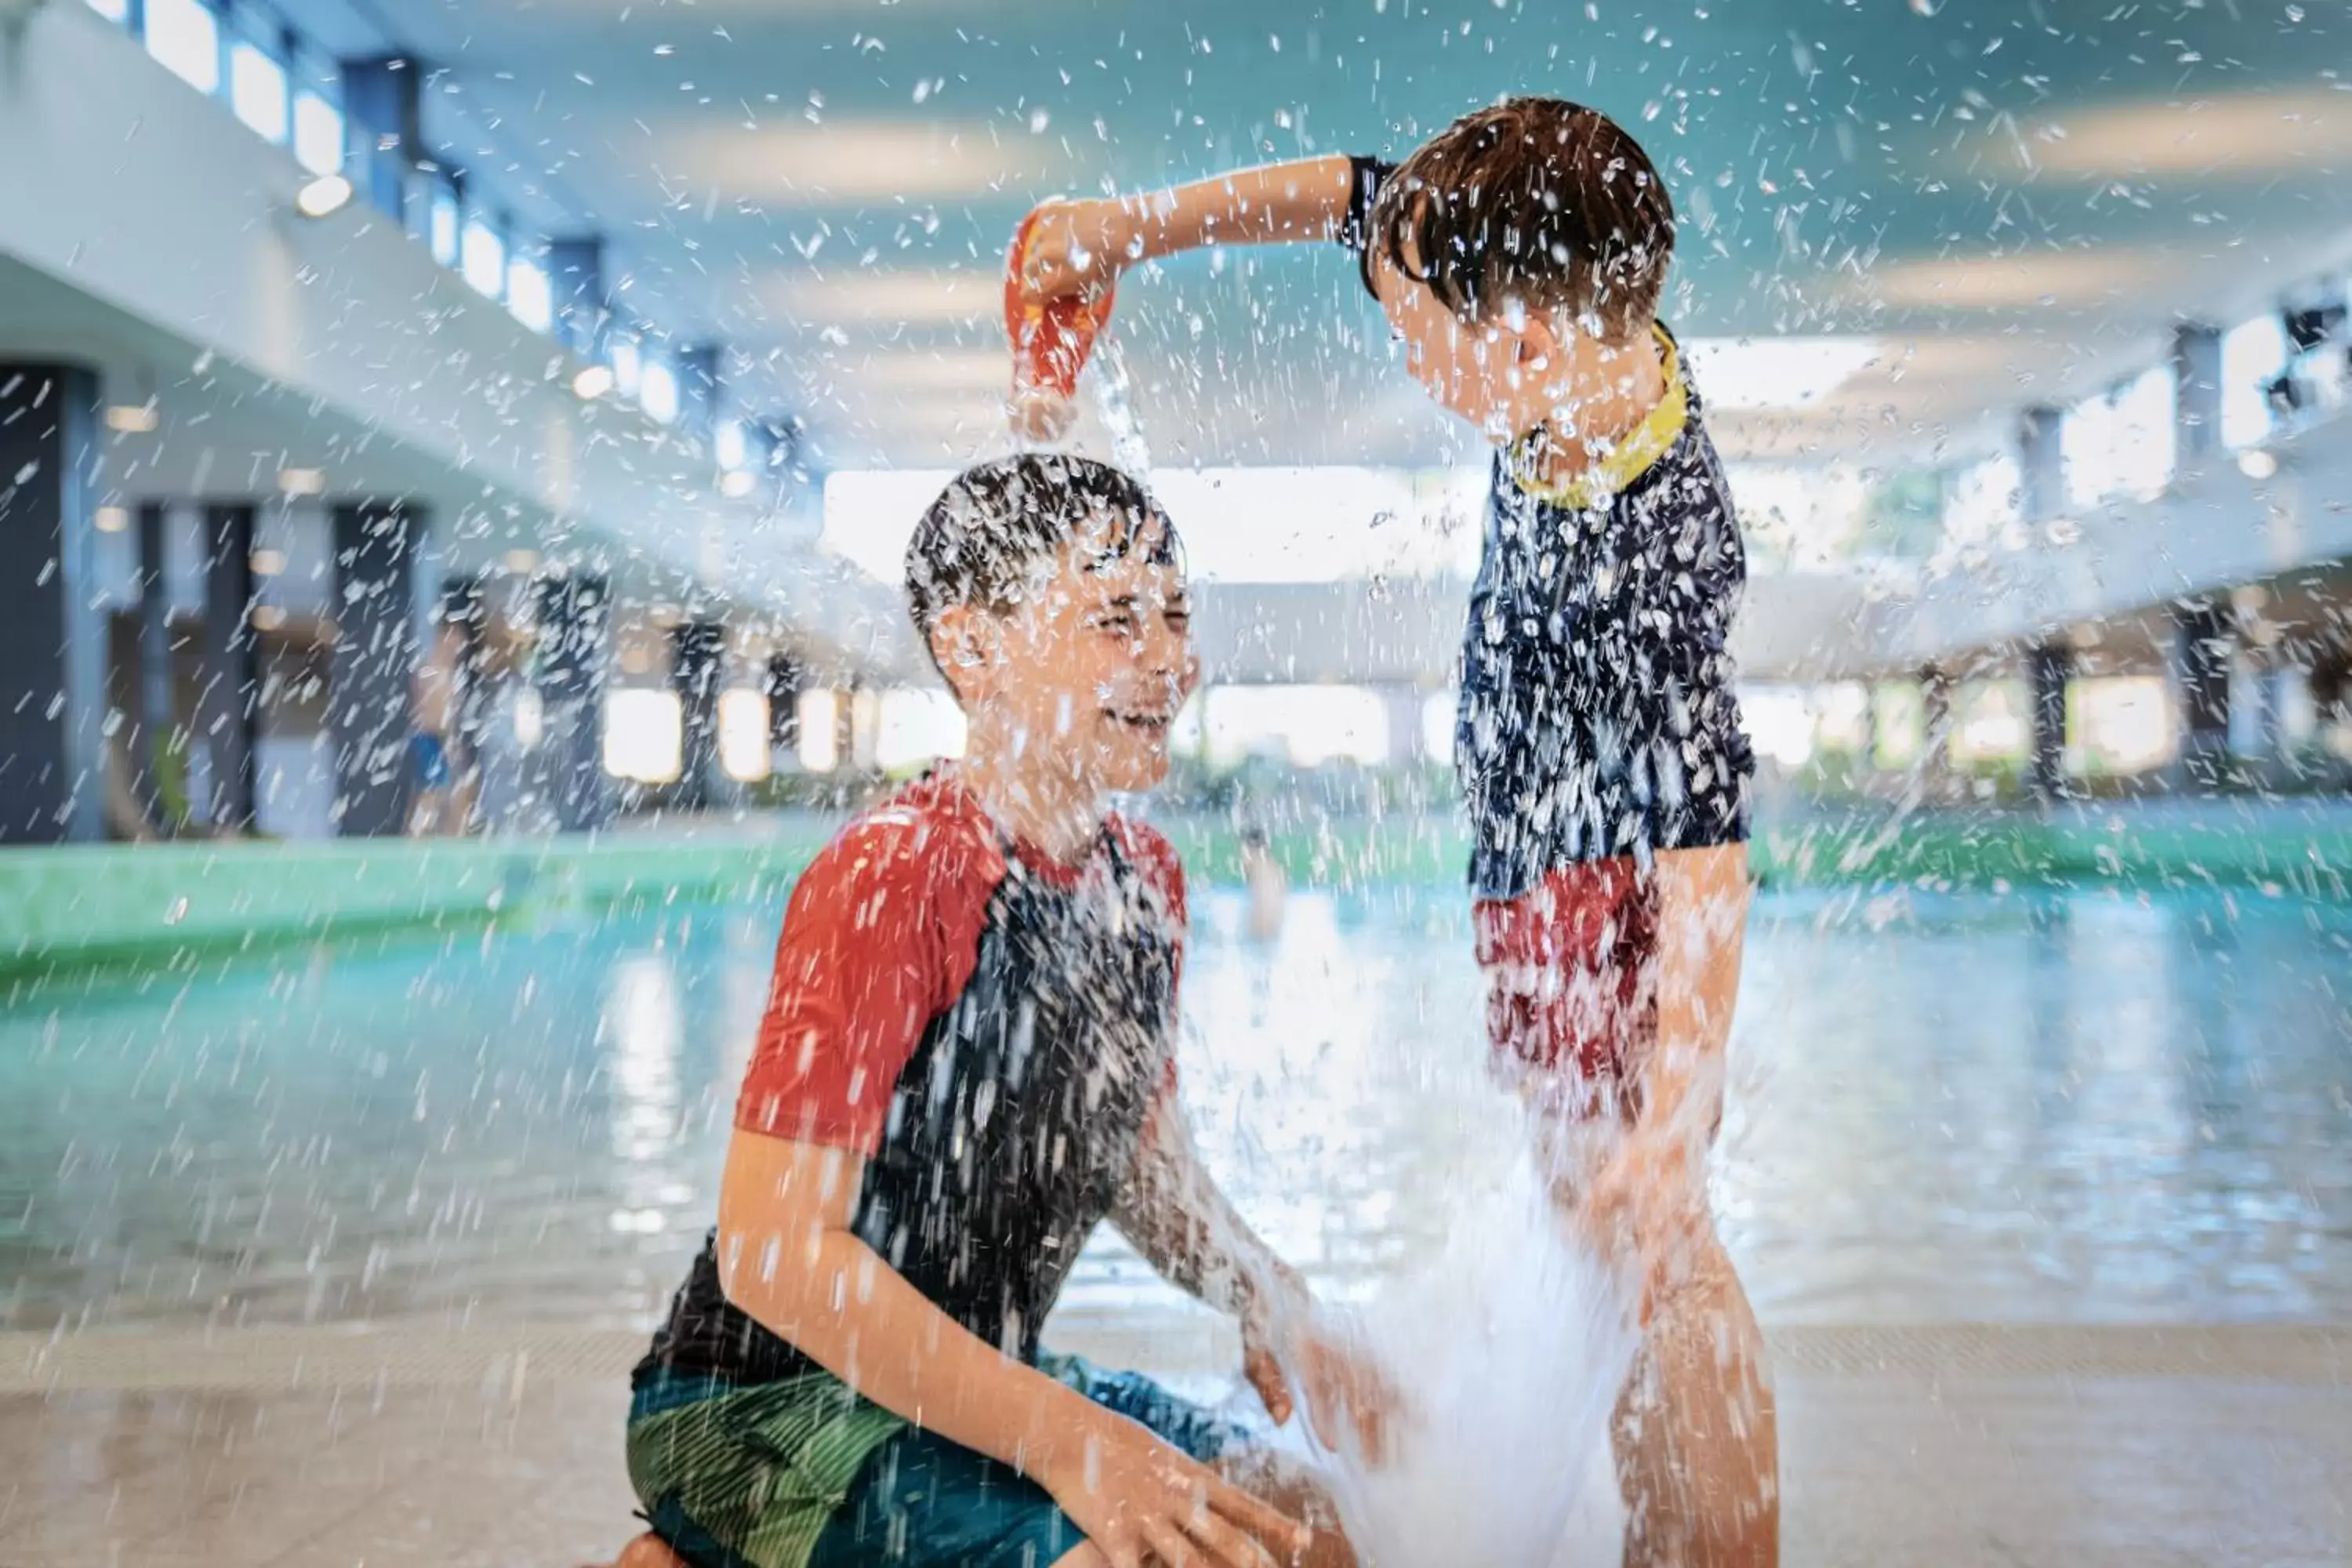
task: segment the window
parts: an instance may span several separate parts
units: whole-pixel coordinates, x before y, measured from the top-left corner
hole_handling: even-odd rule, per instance
[[[1817,742],[1817,720],[1801,688],[1775,685],[1746,688],[1739,692],[1740,714],[1756,750],[1786,769],[1801,768],[1813,757]]]
[[[144,21],[145,44],[152,57],[191,85],[208,94],[219,90],[221,63],[218,17],[203,0],[147,0]]]
[[[623,396],[633,398],[637,395],[643,371],[643,362],[640,350],[634,340],[617,337],[612,342],[609,351],[609,362],[614,374],[614,385]]]
[[[966,737],[964,715],[953,698],[944,691],[929,689],[898,688],[881,692],[877,717],[874,762],[884,769],[899,769],[943,758],[958,758],[964,754]]]
[[[663,425],[672,424],[679,415],[678,384],[675,374],[667,364],[658,360],[651,360],[644,364],[639,376],[639,405],[650,417]]]
[[[129,0],[87,0],[90,6],[101,16],[118,24],[126,24],[129,19]]]
[[[2071,507],[2089,506],[2105,499],[2112,435],[2109,405],[2105,395],[2097,395],[2066,411],[2061,425],[2061,442],[2066,503]]]
[[[545,702],[539,690],[530,685],[519,683],[514,687],[511,711],[513,734],[517,746],[523,751],[535,750],[545,738]]]
[[[289,137],[289,85],[285,66],[257,44],[241,40],[232,48],[230,67],[230,95],[233,110],[243,122],[273,143],[283,144]]]
[[[1963,468],[1951,474],[1945,488],[1943,507],[1945,536],[1958,545],[1990,545],[2021,518],[2021,474],[2014,456],[2000,454]]]
[[[2160,494],[2172,477],[2175,465],[2175,374],[2170,366],[2162,364],[2069,410],[2062,426],[2062,453],[2068,505],[2087,508],[2121,495],[2147,500]]]
[[[426,223],[426,239],[431,254],[440,265],[454,268],[459,265],[461,238],[461,214],[457,192],[445,178],[435,177],[428,195]]]
[[[1423,700],[1421,717],[1422,742],[1425,756],[1431,761],[1451,766],[1454,761],[1459,695],[1450,691],[1430,695]]]
[[[1918,762],[1926,742],[1926,707],[1922,689],[1907,681],[1877,686],[1871,693],[1871,728],[1876,742],[1874,763],[1879,769],[1906,770]]]
[[[797,756],[801,767],[808,773],[830,773],[839,764],[836,694],[829,689],[816,689],[803,691],[795,701],[798,736]]]
[[[461,272],[467,282],[479,292],[495,300],[503,296],[506,279],[506,247],[502,235],[488,217],[478,214],[469,216],[464,225],[461,249]]]
[[[2074,683],[2071,720],[2083,772],[2129,775],[2169,761],[2174,750],[2173,722],[2166,680],[2161,677],[2114,677],[2080,679]]]
[[[1949,743],[1950,755],[1956,763],[2011,762],[2024,757],[2030,739],[2030,705],[2023,680],[1993,679],[1963,684],[1953,703],[1954,721]]]
[[[751,784],[769,777],[772,766],[769,738],[770,704],[764,692],[739,688],[720,692],[717,704],[718,750],[721,771],[730,779]]]
[[[2284,331],[2275,313],[2268,313],[2245,322],[2224,335],[2221,346],[2221,437],[2226,447],[2240,447],[2259,444],[2273,433],[2273,414],[2267,387],[2287,368],[2290,354]]]
[[[295,94],[293,115],[293,148],[298,162],[312,174],[322,175],[336,173],[341,168],[344,153],[344,128],[341,111],[320,92],[305,89]]]
[[[713,451],[718,466],[724,470],[739,470],[747,467],[749,446],[744,427],[740,421],[730,420],[721,422],[714,432]]]
[[[1386,760],[1391,747],[1387,707],[1381,693],[1362,687],[1330,686],[1230,686],[1212,688],[1204,694],[1202,721],[1206,751],[1212,763],[1226,766],[1255,755],[1285,758],[1295,766],[1314,767],[1339,759],[1375,765]]]
[[[682,707],[676,693],[662,689],[625,689],[611,692],[607,698],[603,742],[604,764],[608,774],[654,784],[672,782],[679,777],[683,766]]]
[[[1820,570],[1851,554],[1864,530],[1870,487],[1861,468],[1848,465],[1745,462],[1730,466],[1728,478],[1750,548],[1749,563],[1752,572]]]
[[[2118,455],[2117,489],[2139,500],[2151,500],[2162,493],[2174,479],[2178,459],[2178,378],[2169,363],[2154,366],[2117,389],[2114,401]]]
[[[509,311],[525,326],[538,332],[548,332],[552,327],[552,300],[548,273],[539,262],[519,256],[510,261],[508,273],[507,297]]]

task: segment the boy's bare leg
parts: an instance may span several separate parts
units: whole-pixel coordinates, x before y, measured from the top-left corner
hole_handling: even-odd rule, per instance
[[[1614,1422],[1619,1472],[1628,1514],[1623,1563],[1627,1568],[1776,1568],[1780,1557],[1776,1410],[1759,1330],[1733,1266],[1709,1228],[1686,1279],[1658,1303]]]
[[[1761,1337],[1743,1289],[1706,1213],[1703,1186],[1694,1184],[1688,1223],[1670,1226],[1689,1250],[1661,1289],[1618,1416],[1618,1458],[1628,1512],[1626,1568],[1777,1568],[1779,1535],[1777,1422]],[[1700,1155],[1718,1123],[1751,889],[1745,844],[1660,853],[1659,1058],[1652,1063],[1647,1130],[1680,1142],[1693,1152],[1685,1176],[1697,1184]]]

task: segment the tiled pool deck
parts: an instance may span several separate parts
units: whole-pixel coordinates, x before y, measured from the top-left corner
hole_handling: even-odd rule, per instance
[[[618,1432],[636,1334],[587,1330],[373,1332],[295,1330],[242,1333],[0,1337],[0,1564],[159,1568],[353,1568],[362,1564],[576,1564],[608,1554],[632,1528]],[[1790,1329],[1774,1335],[1784,1443],[1786,1561],[1793,1564],[1920,1564],[1946,1568],[2255,1563],[2311,1568],[2352,1563],[2352,1330],[2248,1326],[2221,1329]],[[1213,1332],[1153,1336],[1192,1371],[1230,1363]],[[1109,1357],[1134,1350],[1133,1335],[1075,1326],[1063,1342]]]

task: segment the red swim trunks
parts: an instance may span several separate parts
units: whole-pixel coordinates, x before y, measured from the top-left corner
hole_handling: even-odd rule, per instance
[[[1655,872],[1625,857],[1554,867],[1526,896],[1506,900],[1477,900],[1475,905],[1476,956],[1487,984],[1487,1030],[1499,1067],[1582,1091],[1594,1108],[1612,1102],[1622,1115],[1633,1113],[1636,1075],[1655,1044],[1658,1026],[1658,889]]]

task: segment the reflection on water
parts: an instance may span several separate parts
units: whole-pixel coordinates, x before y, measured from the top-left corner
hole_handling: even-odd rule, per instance
[[[763,994],[776,910],[708,910],[366,956],[239,963],[194,979],[100,984],[21,998],[0,1016],[0,1323],[268,1322],[420,1315],[640,1321],[673,1285],[713,1211],[715,1166]],[[2210,895],[2157,900],[2088,894],[2070,898],[1778,897],[1759,905],[1717,1196],[1768,1321],[2352,1320],[2352,910]],[[1343,1297],[1444,1237],[1459,1194],[1496,1176],[1511,1145],[1479,1072],[1479,1002],[1457,899],[1443,890],[1296,897],[1276,942],[1251,941],[1240,895],[1203,892],[1186,984],[1185,1091],[1212,1160],[1268,1237]],[[1072,1306],[1107,1310],[1167,1300],[1130,1252],[1106,1235],[1072,1286]]]
[[[677,1059],[683,1038],[676,966],[665,951],[631,952],[614,966],[607,984],[608,998],[600,1024],[600,1036],[609,1033],[614,1087],[611,1101],[612,1152],[624,1189],[610,1223],[616,1232],[658,1235],[666,1226],[665,1205],[690,1202],[695,1188],[663,1173],[664,1156],[678,1132]]]

